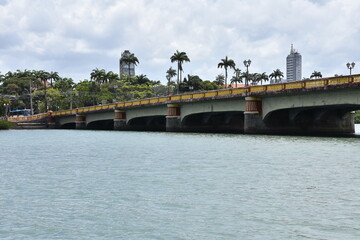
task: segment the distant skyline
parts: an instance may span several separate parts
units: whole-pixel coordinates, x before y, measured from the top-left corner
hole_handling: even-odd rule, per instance
[[[324,77],[350,74],[345,63],[356,62],[353,74],[360,73],[360,46],[357,42],[360,37],[360,0],[243,0],[239,1],[223,0],[201,0],[197,1],[185,0],[123,0],[119,1],[71,0],[0,0],[0,70],[2,74],[19,69],[57,71],[61,77],[72,77],[75,82],[90,78],[90,74],[93,69],[98,68],[118,73],[120,56],[124,50],[129,50],[140,60],[135,74],[145,74],[151,79],[166,83],[166,72],[169,67],[176,68],[176,64],[170,62],[170,58],[176,50],[186,52],[191,61],[183,64],[184,74],[198,75],[204,80],[215,80],[216,76],[224,72],[216,66],[226,55],[235,61],[237,67],[244,71],[243,60],[248,59],[252,60],[249,72],[270,73],[277,68],[286,73],[286,57],[292,44],[302,51],[302,78],[308,78],[314,70],[321,72]],[[229,70],[229,77],[234,74]]]

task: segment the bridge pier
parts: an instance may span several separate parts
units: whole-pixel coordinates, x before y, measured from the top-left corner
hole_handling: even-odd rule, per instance
[[[75,120],[76,129],[86,129],[86,115],[78,114],[77,113]]]
[[[253,134],[264,133],[265,129],[265,125],[262,118],[262,100],[261,98],[253,97],[247,97],[245,98],[246,104],[245,102],[244,123],[244,133],[247,134]]]
[[[54,117],[53,116],[49,116],[47,119],[47,128],[51,129],[55,129],[56,127],[56,122]]]
[[[115,110],[114,123],[114,130],[124,130],[126,126],[126,112],[122,110]]]
[[[177,132],[181,131],[181,123],[180,110],[180,106],[177,104],[167,104],[168,112],[166,118],[166,131],[171,132]]]

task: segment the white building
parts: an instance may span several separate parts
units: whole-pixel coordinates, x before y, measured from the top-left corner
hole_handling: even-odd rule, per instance
[[[286,61],[286,78],[288,82],[297,81],[303,80],[302,79],[302,58],[300,54],[293,48],[293,44],[292,43],[290,54],[287,56]]]

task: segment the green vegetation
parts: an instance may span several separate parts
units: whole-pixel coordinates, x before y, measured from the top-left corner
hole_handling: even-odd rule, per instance
[[[3,116],[11,110],[22,109],[31,109],[30,92],[31,94],[33,109],[35,114],[48,111],[55,111],[83,107],[100,104],[104,102],[109,103],[137,99],[141,99],[174,94],[178,91],[180,92],[210,90],[221,88],[215,81],[203,80],[198,76],[194,75],[190,75],[178,84],[170,80],[177,75],[175,70],[171,68],[165,73],[168,80],[168,85],[162,85],[160,81],[151,80],[145,75],[131,76],[127,74],[120,78],[117,73],[96,68],[90,74],[90,80],[85,79],[75,83],[72,78],[60,77],[57,72],[35,71],[24,70],[24,71],[9,72],[4,75],[0,75],[0,116]],[[135,59],[135,64],[139,61]]]
[[[6,120],[0,120],[0,130],[5,130],[9,129],[13,127],[13,124],[9,122]]]
[[[273,71],[274,72],[269,75],[270,79],[275,79],[275,83],[280,82],[281,80],[284,76],[283,72],[279,69],[277,69]]]
[[[360,124],[360,110],[359,110],[355,112],[355,122],[356,124]]]
[[[218,68],[224,68],[225,70],[225,86],[227,86],[227,80],[228,74],[227,70],[228,68],[236,70],[235,69],[236,64],[235,64],[234,60],[230,59],[229,60],[227,56],[223,59],[220,60],[222,61],[218,63]]]
[[[320,78],[322,78],[322,76],[321,72],[315,71],[311,74],[310,79],[315,78],[315,79]]]
[[[171,62],[177,62],[177,92],[179,92],[180,85],[181,81],[182,78],[181,78],[183,70],[182,65],[185,62],[190,62],[190,60],[186,53],[184,52],[179,52],[177,49],[176,51],[170,58]]]
[[[188,75],[182,79],[183,67],[183,62],[190,62],[187,52],[176,51],[170,58],[170,63],[177,63],[177,71],[171,67],[166,71],[165,77],[167,81],[166,85],[161,84],[159,80],[152,80],[143,74],[136,76],[131,76],[130,68],[128,73],[121,77],[116,73],[97,68],[93,69],[90,74],[89,79],[85,79],[75,82],[72,78],[62,77],[56,72],[49,72],[42,70],[17,70],[14,72],[9,71],[5,74],[0,74],[0,116],[5,116],[10,110],[23,109],[33,109],[34,114],[49,111],[54,111],[77,108],[101,104],[170,95],[178,93],[214,90],[221,88],[232,87],[245,82],[252,85],[262,84],[270,79],[275,79],[275,82],[279,82],[284,76],[280,69],[276,69],[268,76],[265,72],[261,73],[256,73],[242,72],[236,65],[235,61],[226,57],[217,64],[217,68],[224,68],[225,75],[221,74],[215,77],[215,80],[202,80],[200,76],[196,75]],[[133,54],[122,56],[120,63],[139,65],[139,59]],[[234,70],[233,76],[229,77],[231,85],[228,85],[228,72],[229,68]],[[321,73],[314,71],[311,77],[314,78],[321,77]],[[357,121],[360,122],[360,117],[357,112]],[[176,82],[172,79],[176,77]]]

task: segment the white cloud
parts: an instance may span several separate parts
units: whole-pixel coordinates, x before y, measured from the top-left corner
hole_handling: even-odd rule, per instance
[[[124,0],[120,1],[112,0],[103,1],[87,0],[72,1],[68,0],[51,1],[45,0],[14,0],[0,2],[0,52],[2,59],[0,66],[1,72],[36,68],[57,71],[63,76],[72,77],[76,80],[88,78],[92,69],[96,67],[118,72],[118,62],[122,51],[129,48],[139,59],[138,74],[145,74],[152,79],[165,81],[165,72],[172,65],[169,58],[176,50],[185,51],[192,61],[184,65],[185,74],[195,74],[204,79],[214,80],[217,74],[223,73],[223,69],[217,69],[217,63],[226,56],[235,60],[239,67],[243,69],[242,62],[246,59],[252,59],[251,71],[271,73],[276,67],[285,72],[285,60],[292,42],[303,56],[303,77],[309,76],[313,70],[321,71],[325,77],[336,74],[346,74],[347,70],[344,64],[349,61],[354,61],[359,65],[359,47],[356,40],[360,38],[360,2],[356,0],[324,0],[320,1],[300,0],[246,0],[238,1],[224,0],[220,1],[208,0],[193,1],[189,0]]]

